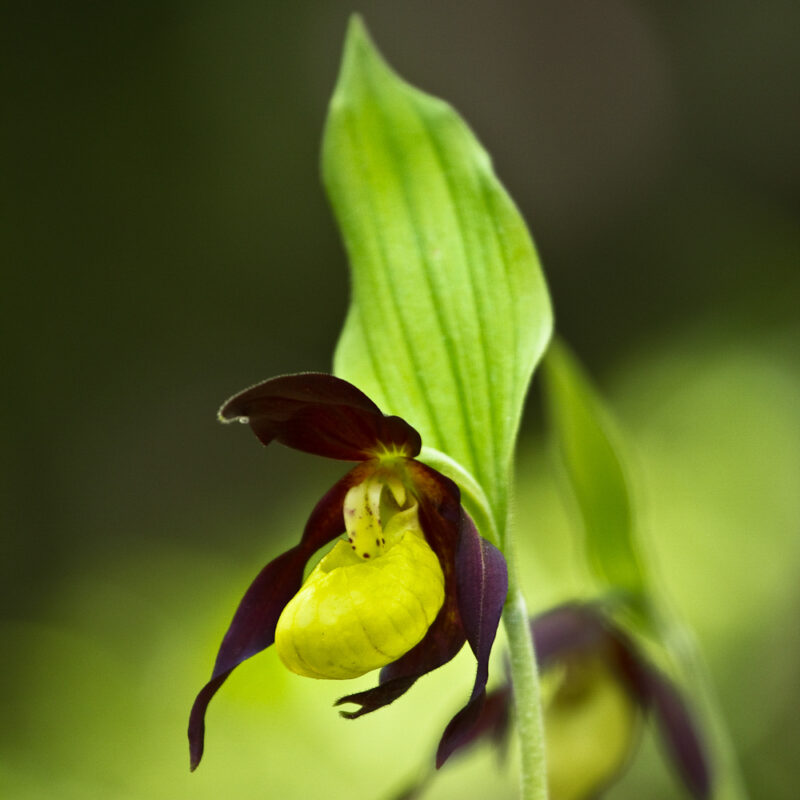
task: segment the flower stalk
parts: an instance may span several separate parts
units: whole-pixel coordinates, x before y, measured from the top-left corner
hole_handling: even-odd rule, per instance
[[[517,734],[520,753],[520,780],[522,800],[547,800],[547,782],[544,725],[539,678],[526,603],[518,582],[516,565],[513,558],[513,549],[507,545],[505,553],[509,576],[509,591],[502,618],[508,642]]]
[[[499,547],[506,560],[509,586],[502,617],[503,626],[506,633],[512,690],[511,694],[519,752],[520,776],[520,800],[548,800],[544,715],[539,672],[527,605],[520,583],[513,532],[513,501],[514,469],[510,466],[507,470],[506,488],[497,499],[493,520],[504,520],[506,524],[498,526]]]

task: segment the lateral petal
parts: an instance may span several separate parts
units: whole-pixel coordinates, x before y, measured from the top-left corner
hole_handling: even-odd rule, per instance
[[[473,739],[473,729],[480,718],[485,699],[485,689],[488,678],[489,659],[508,590],[508,578],[505,558],[496,547],[481,537],[469,515],[462,509],[459,541],[456,557],[457,594],[461,619],[467,639],[478,663],[473,689],[468,703],[449,723],[440,741],[436,761],[437,768],[441,767],[453,752]]]
[[[337,482],[316,505],[307,522],[300,543],[276,558],[261,570],[244,595],[221,644],[210,680],[198,694],[191,711],[188,731],[191,769],[195,769],[202,758],[204,743],[204,718],[207,707],[215,693],[235,668],[242,662],[273,644],[276,624],[283,609],[301,587],[305,564],[314,552],[341,534],[344,529],[342,510],[344,496],[352,485],[362,479],[371,467],[359,465]]]

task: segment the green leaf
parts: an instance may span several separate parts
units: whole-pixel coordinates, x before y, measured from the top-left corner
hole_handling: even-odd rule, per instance
[[[548,415],[565,468],[566,474],[582,517],[585,534],[585,549],[590,567],[599,581],[615,592],[623,592],[634,607],[642,608],[648,588],[647,579],[638,550],[629,482],[626,476],[619,438],[613,423],[596,392],[575,358],[562,342],[555,340],[550,346],[543,362],[543,376]]]
[[[474,476],[485,491],[495,516],[504,525],[511,458],[530,376],[549,339],[552,323],[549,299],[534,246],[520,214],[492,171],[490,158],[464,122],[448,104],[408,85],[381,59],[358,16],[350,22],[340,75],[330,107],[323,145],[323,178],[343,236],[352,271],[352,300],[334,359],[334,372],[361,388],[386,412],[403,416],[421,432],[424,444],[446,454]]]

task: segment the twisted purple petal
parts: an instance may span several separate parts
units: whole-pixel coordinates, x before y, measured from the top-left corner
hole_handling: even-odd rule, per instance
[[[508,590],[508,578],[505,558],[499,550],[480,536],[471,518],[462,508],[459,543],[456,558],[457,593],[461,617],[467,639],[478,663],[473,689],[468,703],[450,722],[444,732],[437,751],[436,766],[441,767],[452,753],[473,738],[473,728],[479,720],[485,699],[485,689],[488,678],[489,659]]]
[[[344,526],[342,511],[344,496],[351,486],[358,482],[368,468],[360,464],[334,485],[316,505],[306,525],[300,543],[276,558],[262,569],[242,598],[221,644],[210,680],[198,694],[191,711],[188,731],[191,769],[195,769],[201,760],[204,746],[205,715],[208,705],[216,692],[235,668],[242,662],[273,644],[276,625],[282,611],[301,586],[305,564],[313,553],[342,533]]]

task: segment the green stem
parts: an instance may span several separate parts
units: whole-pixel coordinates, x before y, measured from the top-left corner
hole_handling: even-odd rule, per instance
[[[509,592],[503,614],[503,621],[508,641],[515,710],[516,726],[520,751],[521,777],[521,800],[547,800],[544,726],[538,673],[525,600],[519,587],[512,549],[507,537],[505,553],[509,572]]]

